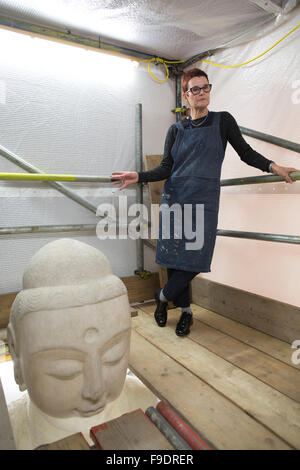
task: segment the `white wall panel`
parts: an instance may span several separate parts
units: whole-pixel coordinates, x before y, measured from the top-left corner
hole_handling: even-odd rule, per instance
[[[113,170],[135,170],[135,104],[142,103],[143,110],[143,154],[162,154],[166,131],[176,118],[171,111],[175,106],[174,82],[159,83],[149,76],[146,64],[140,64],[137,68],[128,60],[74,46],[34,37],[0,28],[1,57],[0,55],[0,144],[44,171],[51,173],[110,175]],[[0,181],[0,227],[16,226],[96,223],[100,220],[90,212],[49,187],[44,183]],[[0,293],[12,292],[20,289],[23,270],[31,257],[38,249],[50,240],[65,236],[72,236],[98,247],[108,256],[115,274],[121,276],[132,275],[136,267],[136,242],[132,240],[100,240],[90,234],[31,235],[0,238],[0,260],[1,264]],[[115,186],[108,184],[65,184],[72,189],[76,190],[96,206],[103,202],[117,203],[118,195],[127,195],[130,203],[135,201],[135,191],[131,189],[118,193]],[[0,171],[15,172],[24,171],[0,156]],[[145,269],[155,270],[154,253],[145,249]],[[154,70],[158,78],[164,78],[161,70]]]

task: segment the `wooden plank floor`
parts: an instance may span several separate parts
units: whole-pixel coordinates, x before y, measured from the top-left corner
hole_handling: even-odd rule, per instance
[[[175,327],[180,315],[180,309],[172,309],[168,311],[168,322],[166,328],[159,328],[153,318],[155,303],[148,303],[137,308],[139,314],[132,319],[132,334],[129,367],[159,398],[167,402],[181,414],[199,434],[217,449],[300,449],[300,367],[292,363],[291,358],[293,350],[289,344],[193,304],[194,322],[189,337],[180,338],[175,335]]]

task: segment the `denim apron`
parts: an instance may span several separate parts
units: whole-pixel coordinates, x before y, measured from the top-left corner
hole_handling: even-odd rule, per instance
[[[178,131],[171,152],[174,161],[171,175],[164,184],[160,209],[159,234],[156,253],[156,264],[170,268],[198,272],[209,272],[215,244],[217,228],[220,192],[220,181],[221,169],[224,157],[224,151],[220,131],[220,112],[209,112],[212,122],[210,126],[202,127],[192,127],[190,122],[188,128],[184,128],[181,121],[176,124]],[[191,230],[186,237],[185,224],[189,226]],[[169,209],[174,203],[176,208],[174,212]],[[185,204],[190,207],[187,212]],[[202,244],[198,242],[202,237]],[[194,234],[194,239],[190,236]]]

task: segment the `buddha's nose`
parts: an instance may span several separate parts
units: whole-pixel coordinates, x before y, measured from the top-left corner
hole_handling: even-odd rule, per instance
[[[88,358],[88,359],[85,365],[84,376],[84,383],[82,391],[82,397],[86,399],[94,402],[99,400],[105,393],[105,385],[103,379],[101,364],[100,360],[96,356]]]

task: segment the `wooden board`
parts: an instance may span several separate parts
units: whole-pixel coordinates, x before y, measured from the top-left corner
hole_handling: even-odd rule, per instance
[[[196,375],[202,380],[224,395],[257,420],[270,429],[296,449],[300,449],[300,404],[279,392],[272,387],[262,382],[255,377],[247,373],[193,341],[188,337],[184,339],[184,352],[179,346],[179,340],[174,333],[173,325],[162,329],[157,335],[157,328],[153,328],[153,318],[142,312],[132,321],[135,330],[163,352],[167,354]],[[194,334],[202,335],[201,324],[195,320],[193,327]]]
[[[0,450],[16,450],[13,433],[11,425],[8,411],[4,393],[2,386],[1,379],[0,380]]]
[[[134,317],[138,315],[138,310],[135,308],[131,307],[130,310],[131,317]]]
[[[282,340],[291,343],[295,340],[300,338],[300,308],[291,305],[238,289],[208,280],[198,276],[191,281],[192,301],[202,307],[206,308],[226,317],[236,320],[244,324]]]
[[[192,303],[191,305],[194,315],[197,319],[206,325],[210,326],[219,331],[238,340],[244,344],[246,344],[259,351],[263,352],[272,357],[288,365],[293,368],[300,370],[300,365],[294,364],[291,360],[292,349],[290,344],[268,335],[250,327],[244,325],[238,322],[222,316]],[[149,307],[152,306],[150,302]]]
[[[162,191],[164,184],[165,180],[160,180],[162,181],[153,182],[149,182],[148,185],[149,189],[150,203],[152,204],[156,204],[160,205],[161,203],[161,199]],[[153,169],[160,165],[161,161],[162,161],[163,155],[145,155],[144,160],[145,170],[148,171]]]
[[[42,445],[36,448],[35,450],[91,450],[89,445],[82,434],[83,433],[77,433],[52,443]]]
[[[138,275],[126,277],[121,278],[127,288],[129,301],[130,303],[141,302],[149,300],[154,299],[154,293],[157,288],[159,288],[159,276],[157,272],[156,273],[152,273],[148,279],[143,279]]]
[[[171,357],[152,344],[133,328],[131,340],[129,367],[160,399],[165,401],[171,406],[209,443],[218,449],[238,449],[243,450],[258,449],[291,449],[292,447],[264,426],[258,422],[230,400],[217,391]],[[185,353],[185,345],[187,338],[179,338],[180,344],[179,348],[183,357]],[[157,336],[163,342],[155,328]]]
[[[148,183],[150,204],[152,205],[156,204],[156,205],[160,206],[163,187],[166,180],[161,180],[163,181],[151,182]],[[146,172],[155,168],[160,165],[163,155],[146,155],[144,159],[145,168]],[[168,279],[167,272],[166,268],[160,266],[159,271],[160,287],[163,287],[166,283]],[[153,221],[151,218],[151,223],[154,227],[154,231],[158,233],[159,221],[159,211],[156,218]],[[157,241],[155,240],[155,246]],[[154,242],[154,240],[151,241]]]
[[[106,423],[93,427],[90,432],[91,437],[95,443],[96,448],[100,450],[175,450],[165,437],[144,413],[141,409],[139,409],[123,415]]]
[[[273,357],[272,356],[272,342],[274,342],[274,351],[278,353],[277,348],[279,340],[265,335],[265,344],[269,345],[268,347],[269,355],[236,339],[231,336],[220,331],[202,322],[197,310],[201,308],[192,304],[192,308],[194,319],[194,323],[189,338],[213,353],[226,360],[232,364],[249,373],[271,387],[296,401],[300,403],[300,371]],[[168,313],[168,325],[174,329],[180,315],[180,308]],[[140,308],[153,318],[155,305],[150,303]],[[283,343],[287,350],[286,343]],[[292,351],[289,351],[290,356]]]
[[[0,329],[2,328],[6,328],[8,324],[9,315],[12,304],[17,294],[18,293],[7,293],[9,294],[4,294],[0,295]]]

